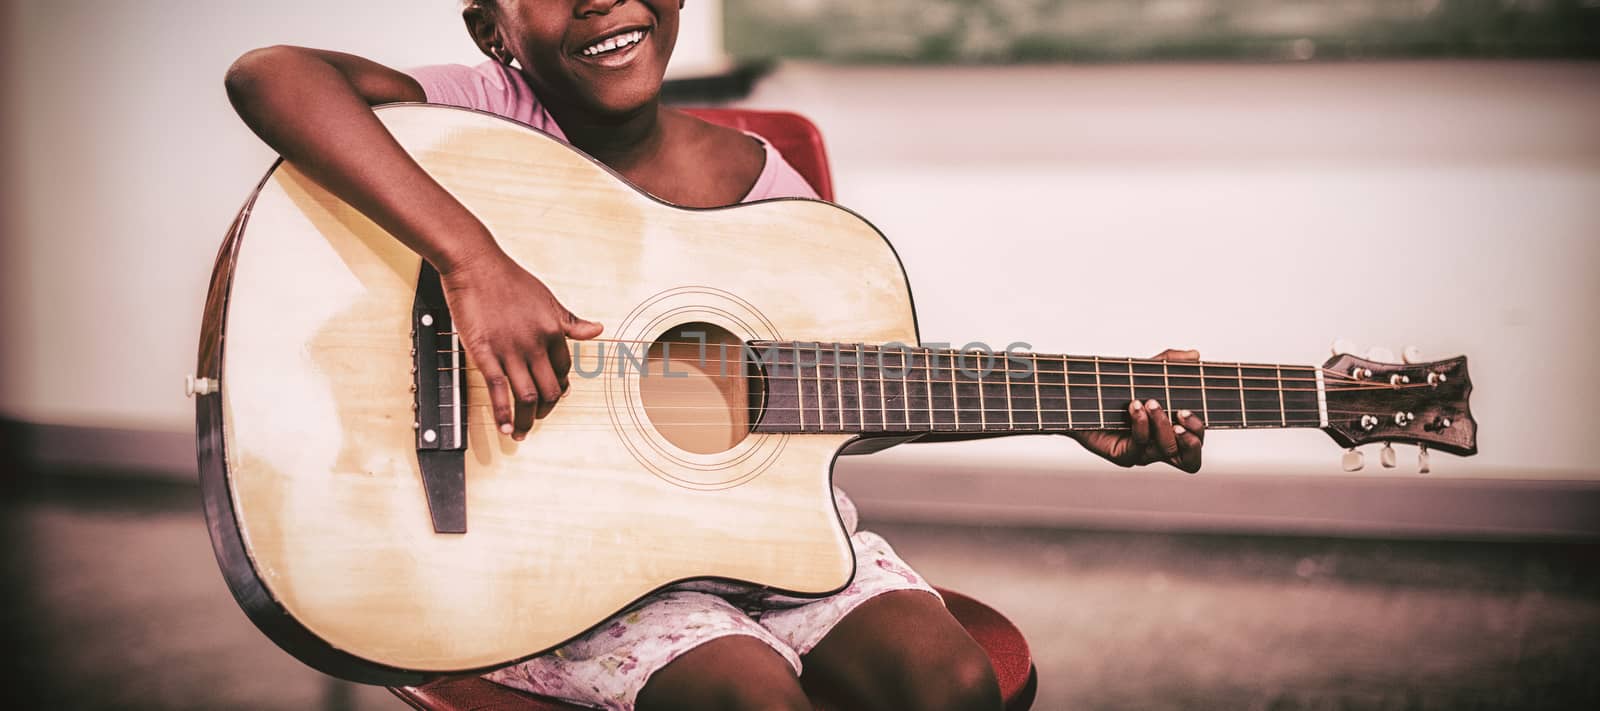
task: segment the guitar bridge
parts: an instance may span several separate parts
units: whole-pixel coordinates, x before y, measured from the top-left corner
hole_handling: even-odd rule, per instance
[[[438,273],[425,260],[420,270],[412,317],[413,389],[417,456],[432,524],[436,533],[466,533],[466,514],[464,466],[467,444],[468,406],[465,380],[466,362],[459,336],[454,329]]]

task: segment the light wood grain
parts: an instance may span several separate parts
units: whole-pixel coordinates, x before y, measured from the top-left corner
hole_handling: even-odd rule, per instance
[[[724,453],[693,453],[677,448],[648,426],[635,377],[608,371],[595,379],[573,377],[570,396],[519,445],[495,432],[487,409],[473,409],[467,457],[468,534],[434,534],[422,493],[412,431],[408,324],[419,257],[287,165],[267,182],[248,220],[228,305],[222,385],[228,470],[241,536],[265,586],[302,624],[337,648],[372,662],[426,672],[493,666],[553,647],[659,586],[695,576],[720,576],[818,595],[844,586],[852,571],[851,555],[830,495],[830,463],[847,435],[751,435]],[[742,338],[915,343],[909,292],[896,257],[873,228],[846,211],[811,201],[779,201],[705,212],[671,208],[633,190],[581,155],[533,131],[483,114],[409,105],[384,109],[379,115],[419,162],[487,224],[509,252],[579,314],[606,323],[608,338],[653,340],[671,326],[694,321],[714,323]],[[475,404],[488,403],[475,371],[468,381]]]

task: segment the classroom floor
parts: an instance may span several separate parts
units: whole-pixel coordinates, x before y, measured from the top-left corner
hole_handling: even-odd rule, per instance
[[[1600,545],[1428,542],[1003,529],[881,523],[876,525],[916,567],[938,583],[976,596],[1008,614],[1028,634],[1042,681],[1036,709],[1600,709]],[[58,477],[4,497],[0,544],[0,620],[13,650],[2,695],[10,708],[221,709],[403,709],[384,690],[343,684],[308,670],[267,642],[236,608],[215,568],[194,488],[176,484]]]

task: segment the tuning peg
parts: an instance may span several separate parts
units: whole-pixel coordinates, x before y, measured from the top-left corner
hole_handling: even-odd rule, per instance
[[[1332,342],[1331,347],[1332,354],[1335,356],[1346,355],[1355,355],[1357,348],[1356,344],[1348,339],[1338,338]]]
[[[1416,364],[1424,361],[1420,351],[1415,345],[1408,345],[1403,348],[1401,354],[1403,362],[1407,364]]]
[[[1380,346],[1375,346],[1367,350],[1366,359],[1377,362],[1390,363],[1395,362],[1395,355],[1390,349]]]
[[[1342,456],[1342,466],[1344,471],[1349,472],[1360,471],[1364,466],[1364,455],[1358,450],[1351,448]]]
[[[1380,452],[1380,461],[1383,468],[1396,468],[1396,453],[1390,443],[1385,442]]]
[[[1422,474],[1430,473],[1430,455],[1426,445],[1419,445],[1418,462],[1418,472]]]

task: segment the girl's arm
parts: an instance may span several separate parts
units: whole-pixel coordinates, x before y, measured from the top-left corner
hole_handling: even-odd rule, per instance
[[[602,326],[577,318],[557,301],[544,284],[521,268],[502,251],[486,227],[415,162],[381,124],[370,107],[382,103],[426,100],[422,87],[408,75],[350,54],[288,46],[275,46],[250,51],[232,64],[225,81],[228,95],[240,117],[261,139],[314,181],[354,207],[420,255],[439,271],[453,318],[461,330],[465,346],[487,382],[496,420],[502,431],[521,440],[535,418],[548,413],[566,387],[570,358],[565,338],[594,338]]]

